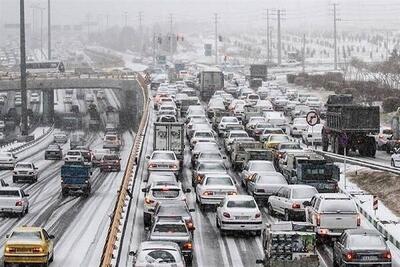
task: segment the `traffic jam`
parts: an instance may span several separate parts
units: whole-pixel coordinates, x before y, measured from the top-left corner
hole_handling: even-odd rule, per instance
[[[341,192],[338,184],[341,172],[339,166],[319,152],[326,151],[330,141],[324,138],[324,124],[327,119],[327,109],[320,96],[292,87],[283,86],[277,81],[228,77],[221,70],[205,69],[198,73],[198,86],[189,81],[161,82],[151,85],[153,110],[149,125],[153,145],[146,157],[144,165],[147,170],[142,181],[144,238],[135,250],[130,251],[134,266],[146,266],[155,262],[183,266],[200,265],[195,257],[202,249],[196,236],[196,216],[200,213],[209,218],[220,239],[230,238],[257,241],[264,256],[251,261],[248,266],[332,266],[392,266],[392,255],[384,237],[377,230],[363,229],[361,214],[351,196]],[[330,264],[320,258],[321,249],[328,249],[332,256]],[[328,104],[337,105],[345,96],[332,95],[328,99]]]

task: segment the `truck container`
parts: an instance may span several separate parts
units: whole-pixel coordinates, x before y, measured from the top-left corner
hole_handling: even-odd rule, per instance
[[[246,162],[246,160],[250,160],[252,158],[257,158],[256,154],[265,153],[270,154],[263,149],[263,145],[261,142],[248,140],[244,140],[242,141],[238,141],[234,142],[232,149],[231,156],[230,154],[232,164],[232,168],[235,170],[242,170],[243,167]],[[267,158],[265,158],[265,160],[272,159],[272,154]]]
[[[91,191],[91,184],[90,180],[91,174],[91,169],[89,166],[81,165],[76,165],[66,164],[61,167],[61,178],[62,196],[66,196],[73,192],[76,193],[82,193],[86,197],[88,197]]]
[[[106,126],[109,125],[113,125],[114,127],[114,129],[118,130],[120,125],[119,124],[119,113],[114,107],[110,106],[109,105],[106,109]]]
[[[91,103],[88,108],[89,120],[89,129],[92,130],[97,130],[100,128],[101,120],[100,115],[95,104]]]
[[[75,132],[71,134],[70,139],[70,148],[71,150],[74,149],[79,146],[84,146],[86,144],[85,135],[83,132]]]
[[[175,152],[176,156],[181,162],[183,161],[184,151],[185,146],[184,143],[184,124],[177,122],[154,122],[154,134],[153,151],[160,150],[166,150]]]
[[[261,79],[264,81],[268,80],[267,79],[268,74],[267,65],[265,64],[253,64],[251,65],[250,66],[250,80],[253,79]]]
[[[222,90],[224,86],[224,77],[223,72],[217,69],[206,69],[208,70],[203,70],[200,74],[200,96],[202,100],[208,102],[215,91],[220,90]]]
[[[323,150],[327,151],[330,144],[333,153],[344,154],[344,150],[346,147],[346,153],[349,150],[358,151],[361,156],[365,156],[374,157],[376,152],[376,146],[374,137],[372,135],[379,133],[380,127],[380,115],[378,106],[365,106],[353,103],[353,97],[350,95],[332,95],[328,97],[326,117],[326,122],[323,128],[322,133]]]

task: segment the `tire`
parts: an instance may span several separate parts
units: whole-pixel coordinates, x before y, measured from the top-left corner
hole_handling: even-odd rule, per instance
[[[285,208],[284,215],[284,221],[290,221],[291,219],[291,217],[288,210],[286,209]]]
[[[271,216],[275,216],[275,211],[273,209],[271,204],[269,202],[267,207],[268,211],[268,214]]]
[[[391,162],[391,166],[394,167],[395,167],[394,160],[392,158]]]
[[[12,181],[13,179],[13,183],[17,183],[17,178],[15,178],[13,177]]]
[[[54,260],[54,250],[53,253],[50,259],[49,258],[49,262],[53,262]]]
[[[216,225],[217,229],[220,229],[221,227],[217,217],[216,215]]]
[[[25,210],[25,214],[28,214],[29,212],[29,206],[27,206]]]
[[[255,232],[256,236],[260,236],[261,238],[262,232],[261,230],[258,230]]]

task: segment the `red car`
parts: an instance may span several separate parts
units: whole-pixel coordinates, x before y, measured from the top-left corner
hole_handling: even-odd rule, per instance
[[[103,156],[101,161],[100,164],[100,170],[103,172],[115,171],[119,172],[121,169],[121,163],[120,165],[121,158],[118,156],[120,155],[112,154],[107,154]]]

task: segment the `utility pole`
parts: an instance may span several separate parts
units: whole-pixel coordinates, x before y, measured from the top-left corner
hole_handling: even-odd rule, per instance
[[[142,28],[142,12],[140,12],[138,13],[139,21],[139,27],[141,31]]]
[[[305,73],[305,51],[306,41],[306,37],[304,33],[303,35],[303,39],[302,54],[302,72]]]
[[[109,27],[109,14],[107,14],[106,17],[106,24],[108,30]]]
[[[173,16],[170,12],[169,16],[170,26],[169,42],[170,50],[171,61],[172,61],[173,55]]]
[[[278,65],[281,65],[282,60],[281,55],[281,21],[281,11],[279,8],[277,11],[277,47]]]
[[[267,65],[269,65],[270,61],[270,33],[269,16],[269,9],[267,9],[266,18],[266,33],[267,37],[266,35],[267,49]]]
[[[215,64],[218,65],[218,14],[216,13],[214,14],[215,18]]]
[[[127,23],[127,17],[128,13],[126,12],[124,12],[125,26],[126,28],[128,24]]]
[[[44,8],[39,8],[41,13],[40,12],[41,16],[41,24],[40,37],[41,35],[40,39],[41,49],[40,48],[41,52],[41,59],[43,59],[43,51],[44,53],[43,48],[43,14]]]
[[[21,98],[22,102],[21,115],[21,125],[22,123],[21,135],[26,136],[28,133],[27,109],[27,91],[26,62],[25,39],[25,23],[24,0],[20,0],[20,65],[21,87]]]
[[[153,66],[155,66],[156,49],[156,43],[157,39],[156,41],[156,35],[154,31],[153,34]]]
[[[334,70],[337,70],[338,59],[337,56],[338,52],[337,54],[337,19],[336,8],[337,4],[335,3],[333,4],[334,18]]]
[[[142,21],[142,12],[140,12],[138,13],[139,21],[139,32],[140,36],[139,43],[139,48],[140,54],[142,57],[143,45],[143,38]]]
[[[51,13],[50,4],[50,0],[48,0],[48,60],[51,60]]]

